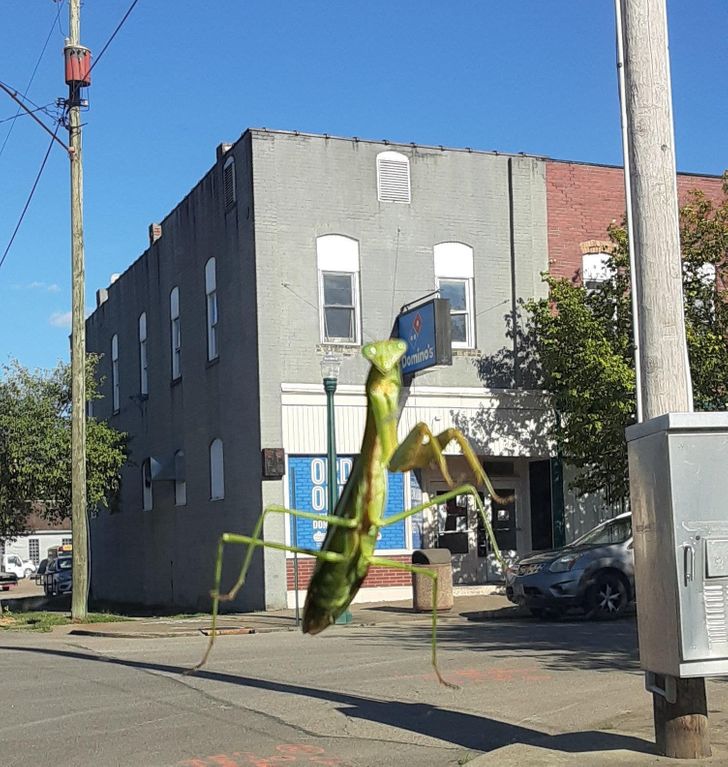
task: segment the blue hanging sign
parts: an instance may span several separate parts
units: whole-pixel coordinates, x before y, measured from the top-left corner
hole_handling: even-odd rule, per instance
[[[323,516],[328,515],[327,462],[326,456],[302,455],[288,455],[289,486],[289,507],[300,510],[319,513]],[[289,515],[290,537],[292,545],[312,549],[319,549],[325,537],[327,526],[325,521],[296,518]],[[384,517],[402,512],[404,508],[404,476],[400,473],[388,473],[388,492]],[[377,551],[404,549],[406,545],[405,534],[405,521],[404,520],[380,529],[377,547]],[[338,494],[340,494],[351,472],[355,456],[337,456],[337,474]]]
[[[403,374],[411,374],[438,365],[452,365],[451,325],[449,303],[448,299],[432,299],[411,309],[401,312],[397,319],[397,336],[407,342],[408,348],[400,363]]]

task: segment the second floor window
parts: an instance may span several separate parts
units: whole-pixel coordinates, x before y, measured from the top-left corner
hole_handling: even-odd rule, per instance
[[[148,395],[148,367],[147,344],[147,330],[146,313],[142,313],[139,318],[138,327],[139,354],[140,372],[140,394],[144,396]]]
[[[358,241],[341,235],[325,235],[317,239],[317,262],[319,277],[319,297],[321,332],[322,343],[360,344],[359,268],[359,256]]]
[[[207,340],[208,360],[212,360],[218,358],[218,306],[216,286],[216,261],[214,257],[208,260],[205,267],[206,317],[207,315]]]
[[[434,263],[436,284],[441,298],[450,300],[452,344],[453,348],[475,348],[475,329],[473,299],[473,249],[467,245],[455,242],[446,242],[434,246]]]
[[[111,374],[112,394],[113,412],[117,413],[120,409],[119,365],[119,358],[118,337],[115,333],[111,340]]]
[[[171,363],[172,379],[175,380],[181,376],[181,333],[180,312],[179,291],[179,287],[174,287],[170,294],[170,321],[171,343]]]

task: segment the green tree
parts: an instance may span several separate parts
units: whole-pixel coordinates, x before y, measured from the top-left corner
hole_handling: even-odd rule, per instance
[[[634,358],[627,235],[623,227],[613,226],[607,230],[613,247],[607,263],[608,278],[589,290],[566,279],[545,277],[550,289],[548,298],[527,303],[527,326],[540,362],[544,387],[551,393],[558,418],[551,434],[566,462],[578,470],[571,486],[579,493],[603,492],[608,503],[621,504],[629,497],[625,428],[636,420]],[[696,410],[724,410],[728,408],[728,291],[721,276],[728,252],[728,173],[723,180],[724,199],[717,205],[699,191],[691,192],[680,214],[686,328]]]
[[[0,539],[11,538],[26,532],[29,514],[34,511],[53,523],[71,515],[71,382],[70,365],[63,363],[51,370],[29,370],[15,361],[3,367],[0,379]],[[126,437],[103,422],[87,418],[87,490],[89,510],[112,506],[119,488],[121,468],[126,459]],[[87,392],[90,400],[98,397],[94,374],[97,358],[88,356]]]

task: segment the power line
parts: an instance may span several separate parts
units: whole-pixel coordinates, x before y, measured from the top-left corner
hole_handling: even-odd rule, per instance
[[[0,119],[0,124],[18,119],[29,114],[32,114],[39,111],[43,111],[46,115],[55,119],[55,116],[51,113],[49,109],[53,104],[55,102],[52,102],[43,106],[40,106],[35,109],[24,112],[22,114],[20,108],[17,113],[13,116],[2,119]]]
[[[117,26],[107,41],[102,48],[100,52],[89,68],[88,74],[89,76],[98,63],[113,40],[124,24],[139,0],[133,0],[133,1]],[[80,85],[75,88],[73,93],[70,95],[69,102],[73,102],[77,95],[77,91],[80,87]]]
[[[56,16],[51,25],[50,29],[37,60],[34,68],[27,85],[24,91],[28,92],[33,82],[41,61],[44,55],[51,37],[53,33],[56,23],[59,23],[60,14],[63,3],[63,0],[58,1],[58,10]],[[13,121],[10,126],[0,149],[0,157],[6,146],[16,123]],[[18,108],[15,117],[20,116],[20,108]],[[23,94],[23,98],[29,99]]]
[[[60,122],[58,122],[56,128],[53,138],[51,140],[27,200],[8,244],[0,260],[0,268],[2,267],[24,218],[33,197],[51,151],[55,140],[55,136],[60,126]]]

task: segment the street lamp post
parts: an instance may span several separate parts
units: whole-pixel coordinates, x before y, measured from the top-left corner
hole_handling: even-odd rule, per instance
[[[338,377],[341,364],[341,357],[336,353],[329,351],[324,356],[321,362],[321,368],[324,388],[327,400],[327,455],[328,477],[328,513],[333,514],[338,498],[338,490],[335,431],[335,418],[334,395],[337,389]],[[347,609],[335,622],[347,624],[352,621],[352,613]]]
[[[321,368],[324,388],[327,400],[327,455],[328,477],[328,513],[333,514],[338,497],[336,457],[335,418],[334,395],[337,388],[338,377],[341,364],[341,357],[334,352],[326,352],[321,362]]]

